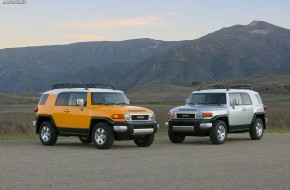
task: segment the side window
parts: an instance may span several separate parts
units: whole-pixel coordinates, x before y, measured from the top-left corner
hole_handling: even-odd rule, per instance
[[[40,105],[44,105],[45,104],[47,99],[49,95],[50,94],[42,94],[41,98],[40,99],[38,104]]]
[[[86,105],[87,97],[87,93],[83,92],[73,92],[71,93],[70,94],[70,95],[68,103],[69,106],[76,106],[77,104],[77,99],[83,99],[84,101],[84,105]]]
[[[263,104],[262,101],[262,100],[259,94],[255,94],[257,100],[259,104]]]
[[[56,105],[62,106],[66,106],[68,105],[68,101],[69,99],[70,93],[65,92],[58,94],[58,96],[56,101]]]
[[[252,102],[250,97],[249,94],[245,93],[241,93],[242,98],[243,102],[243,105],[252,105]]]
[[[237,99],[239,100],[239,105],[242,105],[243,104],[242,97],[240,93],[230,93],[229,96],[230,100],[230,104],[233,105],[234,100]]]
[[[92,93],[92,104],[94,105],[98,104],[102,104],[106,102],[104,101],[103,97],[103,93],[98,93],[94,92],[96,93]]]

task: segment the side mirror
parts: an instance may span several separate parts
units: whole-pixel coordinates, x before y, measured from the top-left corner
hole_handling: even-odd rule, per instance
[[[234,105],[239,105],[239,99],[234,99],[233,104]]]
[[[239,105],[239,99],[234,99],[231,105],[232,105],[232,108],[235,109],[235,106],[238,105]]]
[[[84,107],[84,99],[77,99],[77,106],[80,106],[81,107],[81,111],[83,111]]]
[[[186,99],[185,101],[186,105],[188,103],[188,99]]]
[[[130,104],[130,99],[126,99],[128,100],[128,104]]]

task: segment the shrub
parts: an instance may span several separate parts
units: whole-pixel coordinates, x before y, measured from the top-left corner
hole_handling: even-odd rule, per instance
[[[193,86],[200,85],[200,82],[196,81],[192,81],[191,84]]]

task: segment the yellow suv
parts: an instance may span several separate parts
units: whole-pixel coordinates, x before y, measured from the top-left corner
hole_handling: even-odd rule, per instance
[[[153,142],[155,134],[159,126],[155,120],[154,111],[141,107],[131,106],[123,91],[115,90],[111,85],[96,84],[58,84],[53,86],[53,89],[43,93],[39,101],[38,106],[34,108],[36,119],[33,124],[36,128],[36,132],[39,136],[40,140],[43,145],[53,145],[56,143],[58,136],[78,136],[82,143],[89,143],[93,142],[98,149],[105,149],[110,148],[115,140],[133,140],[137,146],[144,147],[150,146]],[[113,89],[99,88],[99,86],[108,86]]]

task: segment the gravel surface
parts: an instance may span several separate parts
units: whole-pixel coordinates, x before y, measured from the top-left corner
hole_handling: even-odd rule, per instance
[[[151,147],[145,148],[138,147],[131,141],[115,142],[112,148],[108,150],[98,150],[91,144],[81,144],[77,139],[60,139],[55,146],[44,146],[38,141],[0,141],[0,190],[17,189],[21,190],[44,189],[148,189],[254,189],[290,189],[290,134],[265,134],[261,141],[251,141],[248,134],[229,134],[227,141],[222,145],[212,145],[208,137],[187,137],[183,144],[172,144],[167,137],[157,137]]]

